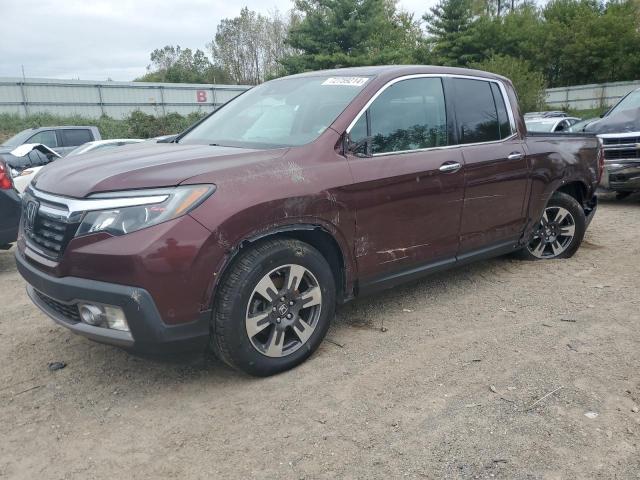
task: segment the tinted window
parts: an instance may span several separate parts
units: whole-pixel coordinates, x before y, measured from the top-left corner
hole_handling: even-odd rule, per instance
[[[494,141],[500,139],[500,127],[496,107],[491,89],[491,83],[486,81],[453,78],[456,96],[456,115],[459,129],[460,143],[470,143]]]
[[[64,146],[77,146],[92,141],[93,137],[90,131],[86,129],[65,129],[61,130],[62,140]]]
[[[371,145],[371,154],[403,151],[442,146],[447,144],[446,113],[442,84],[440,78],[420,78],[401,81],[390,86],[373,102],[368,111],[370,125],[369,134]],[[357,142],[358,136],[362,136],[366,126],[364,114],[352,129],[352,139]]]
[[[57,147],[57,141],[55,133],[53,130],[48,130],[46,131],[42,131],[34,135],[28,139],[26,143],[36,143],[43,144],[49,147]]]
[[[500,133],[500,138],[507,138],[513,133],[511,127],[508,114],[502,93],[497,83],[491,82],[490,84],[494,99],[496,104]]]

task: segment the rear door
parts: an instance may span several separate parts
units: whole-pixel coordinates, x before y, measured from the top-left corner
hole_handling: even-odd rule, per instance
[[[454,95],[458,142],[461,146],[465,164],[464,174],[465,188],[460,235],[460,256],[488,248],[497,247],[517,241],[521,234],[525,223],[525,200],[527,196],[529,173],[528,163],[522,141],[517,132],[505,88],[500,82],[481,79],[451,78]]]
[[[57,132],[59,133],[61,147],[57,150],[61,155],[65,155],[78,146],[94,140],[91,130],[78,128],[79,129],[61,129]]]
[[[415,268],[453,261],[458,247],[458,237],[464,185],[463,159],[459,148],[449,148],[452,123],[448,119],[442,79],[438,77],[426,76],[399,80],[385,87],[349,130],[352,143],[360,148],[347,156],[355,183],[350,188],[357,214],[356,254],[360,277],[373,288],[391,277],[404,278]]]

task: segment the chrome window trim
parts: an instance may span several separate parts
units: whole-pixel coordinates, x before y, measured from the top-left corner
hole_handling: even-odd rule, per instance
[[[502,139],[484,142],[466,143],[436,147],[432,147],[392,152],[377,153],[366,157],[367,158],[382,156],[443,149],[456,148],[463,146],[472,146],[493,144],[500,143],[510,140],[517,136],[517,130],[515,120],[511,103],[504,83],[500,80],[461,74],[411,74],[392,79],[380,88],[369,100],[354,118],[347,128],[345,133],[349,134],[354,126],[375,100],[388,88],[398,82],[411,79],[426,78],[458,78],[496,83],[500,89],[507,112],[511,129],[511,135]]]
[[[67,219],[76,214],[91,211],[113,209],[134,206],[147,205],[160,203],[169,198],[168,194],[156,195],[127,197],[104,199],[78,199],[49,194],[41,191],[31,186],[27,191],[28,194],[50,204],[41,204],[39,208],[45,212],[52,215],[57,215],[63,218]],[[63,205],[67,209],[58,208],[58,205]],[[127,192],[122,192],[124,196]]]
[[[514,133],[511,135],[503,139],[486,142],[482,142],[461,144],[450,145],[435,147],[431,147],[419,149],[406,150],[390,152],[385,152],[372,154],[371,156],[363,157],[361,158],[369,158],[392,155],[404,154],[413,153],[442,150],[446,150],[453,149],[470,146],[488,145],[502,143],[508,140],[515,138],[518,134]]]

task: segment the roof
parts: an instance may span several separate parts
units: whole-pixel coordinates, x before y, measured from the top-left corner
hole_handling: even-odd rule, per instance
[[[342,68],[306,72],[282,78],[326,75],[347,76],[386,76],[391,78],[406,75],[419,74],[464,75],[503,80],[506,78],[499,75],[483,71],[463,68],[439,66],[427,65],[386,65],[384,66],[369,66]]]
[[[78,128],[87,129],[93,129],[97,128],[96,126],[78,125],[66,125],[64,126],[47,126],[33,127],[30,129],[26,129],[29,130],[38,130],[43,129],[41,130],[62,129],[80,129]]]

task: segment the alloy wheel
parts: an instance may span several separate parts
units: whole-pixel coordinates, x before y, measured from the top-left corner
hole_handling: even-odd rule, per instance
[[[247,334],[254,348],[267,357],[284,357],[293,353],[306,344],[318,324],[322,303],[322,294],[318,281],[311,271],[301,265],[289,264],[278,267],[265,275],[254,288],[248,303],[245,322]]]
[[[567,209],[557,206],[551,206],[546,208],[538,226],[534,232],[527,247],[528,251],[534,256],[541,259],[558,257],[569,248],[575,235],[576,226],[574,217]]]

